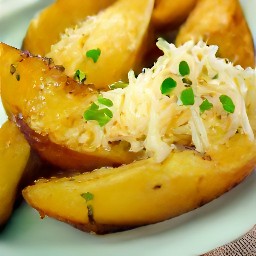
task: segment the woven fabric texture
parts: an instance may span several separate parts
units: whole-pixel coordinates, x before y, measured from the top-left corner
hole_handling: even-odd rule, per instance
[[[217,248],[207,253],[202,255],[203,256],[256,256],[256,224],[252,229],[243,236],[240,238],[230,243]]]

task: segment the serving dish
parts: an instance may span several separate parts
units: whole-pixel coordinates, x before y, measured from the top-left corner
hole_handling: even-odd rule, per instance
[[[196,210],[173,219],[160,223],[124,232],[101,236],[91,235],[72,228],[65,224],[47,218],[41,222],[37,212],[28,207],[25,203],[15,211],[14,215],[10,222],[0,234],[0,254],[5,256],[56,255],[109,255],[113,256],[122,255],[139,255],[143,253],[148,256],[153,255],[198,255],[238,238],[256,224],[255,212],[256,208],[256,174],[255,172],[238,186],[218,199]],[[28,0],[21,2],[14,0],[1,0],[0,5],[0,40],[16,47],[20,47],[22,39],[31,18],[42,8],[53,1]],[[241,0],[243,7],[250,26],[256,40],[256,20],[253,12],[256,8],[256,0]],[[2,124],[6,117],[1,107],[0,119]]]

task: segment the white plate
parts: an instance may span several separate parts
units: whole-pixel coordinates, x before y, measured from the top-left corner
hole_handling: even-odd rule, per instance
[[[237,238],[253,227],[256,223],[256,174],[255,172],[238,186],[218,199],[196,210],[173,219],[160,223],[124,232],[102,236],[96,236],[81,232],[63,223],[48,218],[40,220],[38,213],[24,204],[17,210],[7,227],[0,234],[0,256],[45,256],[72,255],[81,256],[90,255],[95,256],[99,255],[110,256],[135,256],[143,254],[149,256],[173,256],[181,256],[198,255]],[[0,0],[0,40],[19,48],[30,18],[40,9],[52,1],[28,0],[24,1],[12,0]],[[256,10],[256,0],[241,0],[246,15],[256,40],[256,20],[254,11]],[[1,123],[5,118],[1,107]]]

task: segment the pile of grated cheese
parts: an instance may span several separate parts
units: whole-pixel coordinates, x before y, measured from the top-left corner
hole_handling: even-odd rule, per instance
[[[199,152],[204,153],[210,147],[225,143],[236,133],[246,134],[253,141],[256,127],[256,70],[251,68],[244,69],[216,56],[218,46],[208,46],[202,41],[196,44],[191,41],[179,47],[160,39],[156,45],[165,53],[157,61],[152,68],[146,69],[136,77],[132,70],[129,74],[129,83],[127,87],[101,92],[103,97],[109,99],[113,102],[113,106],[109,107],[113,114],[113,118],[101,129],[96,121],[88,121],[86,125],[94,135],[94,141],[91,141],[91,146],[96,147],[102,146],[106,149],[110,149],[111,142],[127,141],[130,145],[130,151],[137,152],[145,152],[145,158],[150,157],[154,158],[156,162],[163,162],[173,149],[182,146],[192,146]],[[172,78],[177,84],[168,95],[162,93],[161,86],[166,78]],[[182,92],[190,87],[194,94],[194,103],[190,105],[183,104],[181,97]],[[225,95],[231,99],[234,105],[234,109],[232,113],[225,110],[220,100],[220,95]],[[180,74],[179,67],[180,62],[186,62],[190,70],[189,74],[185,77]],[[211,103],[212,107],[204,111],[200,107],[205,100]]]

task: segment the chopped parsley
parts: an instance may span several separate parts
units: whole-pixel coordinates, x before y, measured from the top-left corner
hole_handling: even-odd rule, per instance
[[[188,63],[185,61],[181,61],[179,65],[179,72],[181,76],[185,76],[190,74],[190,69]]]
[[[13,64],[11,64],[10,67],[10,74],[13,75],[15,74],[15,77],[17,81],[20,81],[20,74],[18,73],[17,72],[16,66]]]
[[[98,48],[96,49],[92,49],[87,51],[86,53],[86,57],[91,58],[95,64],[97,62],[101,54],[101,50]]]
[[[109,99],[105,98],[101,96],[98,98],[98,101],[99,103],[108,107],[112,107],[113,106],[113,102]]]
[[[16,76],[15,76],[17,81],[20,81],[20,74],[16,74]]]
[[[222,103],[223,109],[229,113],[234,113],[235,109],[235,106],[232,100],[229,96],[225,95],[221,95],[219,98],[220,102]]]
[[[94,223],[93,210],[93,206],[91,205],[87,205],[88,215],[89,222],[92,224]]]
[[[92,103],[90,107],[90,110],[98,110],[99,108],[99,107],[96,103]]]
[[[14,64],[11,64],[10,67],[10,72],[12,76],[16,71],[16,68]]]
[[[90,223],[94,223],[93,210],[93,206],[90,204],[87,203],[91,201],[94,199],[94,195],[92,193],[88,192],[85,193],[82,193],[81,196],[83,198],[86,200],[88,215],[88,218]]]
[[[193,88],[190,88],[183,90],[181,93],[180,99],[183,105],[193,105],[195,101],[194,93],[192,89]]]
[[[122,89],[127,87],[128,85],[129,84],[122,81],[119,81],[115,82],[108,87],[112,90],[120,88]]]
[[[188,78],[184,77],[183,79],[182,77],[182,82],[184,83],[185,87],[188,87],[192,85],[192,81]]]
[[[215,80],[213,79],[218,79],[219,76],[218,73],[211,79]]]
[[[161,88],[161,93],[164,95],[169,95],[172,90],[177,86],[177,83],[173,78],[169,77],[170,78],[166,78],[162,83],[161,86],[160,90]]]
[[[90,108],[86,111],[85,110],[84,116],[85,120],[90,121],[90,120],[94,120],[98,122],[98,124],[102,127],[106,125],[112,118],[113,116],[112,112],[108,109],[106,108],[102,109],[94,110]]]
[[[74,79],[79,82],[82,83],[86,80],[86,76],[84,72],[80,70],[77,70],[74,75]]]
[[[81,194],[81,195],[86,201],[87,202],[93,200],[94,196],[92,193],[88,192],[84,193]]]
[[[102,127],[104,126],[112,119],[113,115],[112,111],[110,109],[106,108],[100,108],[100,106],[94,102],[90,106],[84,113],[84,119],[87,121],[93,120],[98,122],[98,124]],[[110,100],[101,96],[99,96],[98,101],[99,104],[109,107],[113,106],[113,102]]]
[[[206,99],[201,103],[202,104],[198,107],[200,108],[200,112],[203,113],[208,110],[210,110],[213,106],[213,104]]]

